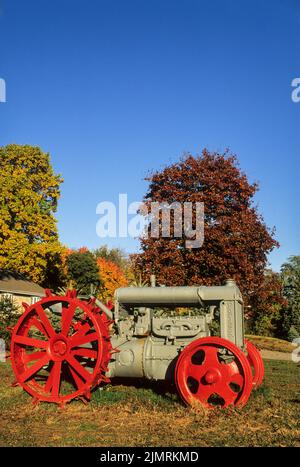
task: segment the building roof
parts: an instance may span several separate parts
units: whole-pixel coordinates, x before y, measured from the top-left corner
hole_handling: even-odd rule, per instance
[[[22,295],[29,296],[34,296],[41,297],[45,295],[44,289],[37,284],[29,280],[21,274],[15,272],[4,270],[0,270],[0,293],[9,293]]]

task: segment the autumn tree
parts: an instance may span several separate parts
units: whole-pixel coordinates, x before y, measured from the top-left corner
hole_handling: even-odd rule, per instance
[[[49,287],[55,287],[60,279],[60,262],[61,246],[59,242],[56,221],[54,214],[57,208],[57,204],[60,194],[61,176],[55,174],[51,165],[49,154],[44,153],[40,148],[27,145],[23,146],[12,144],[1,148],[0,149],[0,268],[11,270],[21,273],[36,282]]]
[[[101,281],[101,284],[99,292],[99,297],[102,301],[106,302],[113,299],[114,293],[117,288],[127,286],[128,282],[123,272],[119,266],[115,263],[104,258],[97,258],[97,264],[99,268],[99,272]]]
[[[182,225],[182,237],[163,238],[161,228],[157,239],[150,235],[151,221],[149,227],[148,236],[141,238],[141,254],[136,256],[136,270],[149,277],[150,273],[155,273],[159,283],[167,285],[191,285],[195,284],[212,285],[220,285],[228,277],[235,278],[248,303],[255,294],[260,292],[260,286],[264,278],[264,273],[267,263],[267,256],[278,244],[274,238],[274,232],[269,230],[254,204],[254,196],[258,189],[258,184],[250,183],[239,167],[236,156],[228,154],[211,153],[204,149],[200,156],[187,155],[178,162],[153,173],[146,178],[150,185],[143,201],[149,214],[152,202],[172,204],[176,203],[193,202],[194,212],[197,201],[204,203],[204,242],[201,248],[187,248],[186,240],[190,240],[184,232],[184,225]],[[195,229],[195,214],[192,225]]]

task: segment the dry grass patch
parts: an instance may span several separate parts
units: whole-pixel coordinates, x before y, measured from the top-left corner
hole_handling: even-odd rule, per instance
[[[291,353],[295,348],[290,342],[283,340],[275,338],[262,336],[246,335],[246,339],[253,343],[257,347],[262,350],[268,350],[289,353]]]

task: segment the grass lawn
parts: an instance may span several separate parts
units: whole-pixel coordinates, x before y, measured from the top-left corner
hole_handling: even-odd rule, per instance
[[[42,403],[33,410],[31,397],[18,387],[13,389],[9,384],[13,379],[10,363],[0,363],[0,446],[188,446],[300,446],[300,366],[291,362],[265,360],[266,371],[265,380],[261,388],[252,394],[246,407],[242,409],[230,409],[213,411],[200,409],[196,410],[184,407],[175,394],[158,385],[134,387],[121,385],[111,386],[95,392],[89,406],[75,400],[63,410],[54,405]]]

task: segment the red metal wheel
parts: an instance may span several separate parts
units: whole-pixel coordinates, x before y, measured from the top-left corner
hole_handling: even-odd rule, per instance
[[[239,406],[245,405],[250,395],[252,388],[252,380],[251,369],[246,356],[236,345],[225,339],[217,337],[204,337],[196,340],[189,344],[181,353],[178,359],[175,370],[175,381],[179,394],[186,403],[192,405],[199,403],[206,407],[211,408],[219,406],[224,408],[230,405]]]
[[[25,311],[19,320],[13,331],[11,341],[11,361],[16,380],[22,387],[38,401],[53,402],[63,404],[77,397],[90,398],[90,391],[102,381],[106,380],[105,375],[111,355],[111,347],[108,327],[110,322],[92,302],[83,302],[76,298],[76,291],[68,291],[65,297],[55,296],[46,290],[47,297],[29,307],[25,305]]]
[[[245,341],[246,347],[248,355],[247,356],[248,361],[252,370],[253,376],[253,385],[256,389],[257,388],[261,385],[264,377],[264,364],[261,355],[259,351],[255,346],[255,345],[250,342],[246,340]]]

